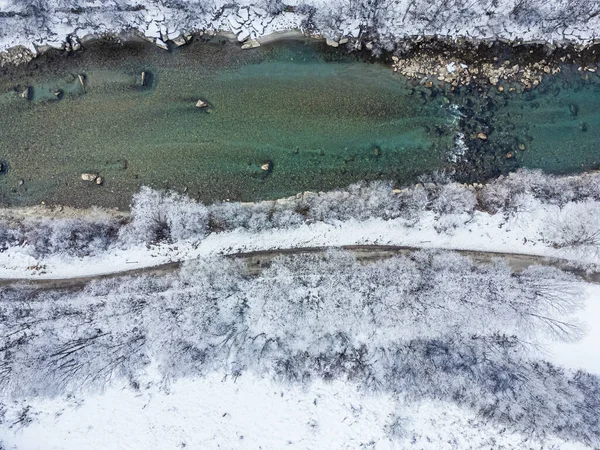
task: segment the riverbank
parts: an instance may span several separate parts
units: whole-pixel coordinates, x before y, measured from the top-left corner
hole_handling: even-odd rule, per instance
[[[253,40],[279,32],[299,30],[306,34],[323,36],[337,43],[349,38],[363,45],[382,49],[413,36],[438,36],[450,39],[466,38],[528,42],[569,42],[577,44],[589,44],[600,36],[600,17],[593,7],[582,1],[577,2],[532,0],[526,4],[517,0],[506,0],[490,2],[430,2],[392,1],[333,3],[316,0],[263,3],[248,1],[229,2],[214,0],[200,3],[149,1],[142,5],[132,0],[102,4],[82,2],[66,8],[61,2],[48,1],[40,5],[7,1],[0,4],[0,48],[5,49],[23,44],[33,50],[43,45],[60,46],[70,36],[81,38],[87,35],[101,35],[129,29],[162,42],[177,39],[182,33],[198,31],[208,32],[227,31],[233,33],[239,41]]]

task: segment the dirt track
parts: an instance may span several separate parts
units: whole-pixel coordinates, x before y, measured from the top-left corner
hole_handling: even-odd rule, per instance
[[[129,276],[144,275],[153,275],[158,276],[171,273],[180,268],[185,261],[180,261],[161,265],[113,273],[83,277],[60,279],[0,279],[0,287],[22,287],[36,289],[75,289],[82,288],[91,281]],[[466,256],[479,263],[488,263],[497,258],[504,259],[514,271],[520,271],[532,265],[551,265],[572,273],[589,282],[600,283],[600,273],[589,274],[582,270],[573,268],[564,260],[554,259],[538,256],[509,253],[487,252],[468,250],[451,250]],[[263,266],[268,265],[273,258],[282,255],[323,252],[329,247],[303,247],[297,248],[265,250],[224,255],[229,258],[245,258],[251,273],[258,274]],[[381,245],[351,245],[340,247],[341,249],[354,252],[358,260],[372,260],[391,257],[395,255],[405,255],[422,249],[417,247]]]

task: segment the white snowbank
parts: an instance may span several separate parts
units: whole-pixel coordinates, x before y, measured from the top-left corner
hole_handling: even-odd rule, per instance
[[[586,283],[584,308],[576,313],[576,317],[582,325],[585,332],[584,337],[579,341],[573,343],[557,342],[547,343],[547,358],[557,364],[574,369],[582,369],[600,375],[600,337],[600,286]]]
[[[429,401],[416,404],[398,404],[393,396],[386,394],[360,394],[353,385],[338,381],[327,383],[317,381],[307,388],[285,385],[246,374],[234,381],[215,374],[202,379],[182,379],[170,385],[159,384],[154,379],[137,391],[125,386],[109,388],[104,394],[89,396],[84,399],[75,398],[47,400],[33,399],[8,406],[6,423],[0,426],[0,434],[6,449],[52,450],[81,449],[172,449],[181,448],[204,449],[281,449],[350,449],[365,448],[386,449],[410,447],[435,450],[465,448],[540,448],[540,442],[507,430],[503,427],[485,423],[469,411],[447,403]],[[397,416],[401,418],[399,422],[405,440],[389,440],[387,428]],[[33,420],[28,426],[11,425],[26,405],[32,406],[29,413]],[[584,449],[583,445],[565,443],[551,438],[546,444],[564,449]]]

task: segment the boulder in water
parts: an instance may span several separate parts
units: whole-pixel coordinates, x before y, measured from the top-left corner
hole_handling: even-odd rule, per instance
[[[22,92],[21,97],[27,100],[32,100],[33,98],[33,88],[30,86],[29,86]]]
[[[95,182],[98,178],[98,174],[94,173],[82,173],[81,175],[81,179],[84,181],[91,182]]]

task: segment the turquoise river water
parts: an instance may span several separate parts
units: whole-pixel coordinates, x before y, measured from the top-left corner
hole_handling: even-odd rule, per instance
[[[69,56],[45,56],[33,62],[26,70],[7,72],[0,79],[0,159],[4,167],[0,179],[0,205],[9,206],[52,203],[127,207],[132,194],[143,185],[180,191],[206,202],[227,199],[248,201],[286,196],[305,190],[324,190],[345,186],[358,180],[391,179],[402,185],[414,181],[418,175],[438,169],[454,170],[458,165],[452,159],[458,133],[472,134],[484,127],[490,138],[472,157],[472,164],[462,167],[462,177],[477,179],[521,167],[536,167],[559,173],[595,168],[600,161],[600,83],[594,74],[586,79],[566,68],[560,76],[546,79],[538,89],[528,93],[453,93],[442,87],[432,90],[396,74],[383,64],[372,63],[312,41],[286,41],[248,51],[226,42],[196,43],[167,53],[148,44],[134,43],[115,48],[99,44]],[[100,186],[80,180],[82,172],[98,173],[105,182]],[[195,108],[198,98],[210,104],[208,109]],[[20,96],[29,86],[30,100]],[[146,73],[145,86],[141,82],[142,71]],[[513,158],[504,158],[509,150]]]

